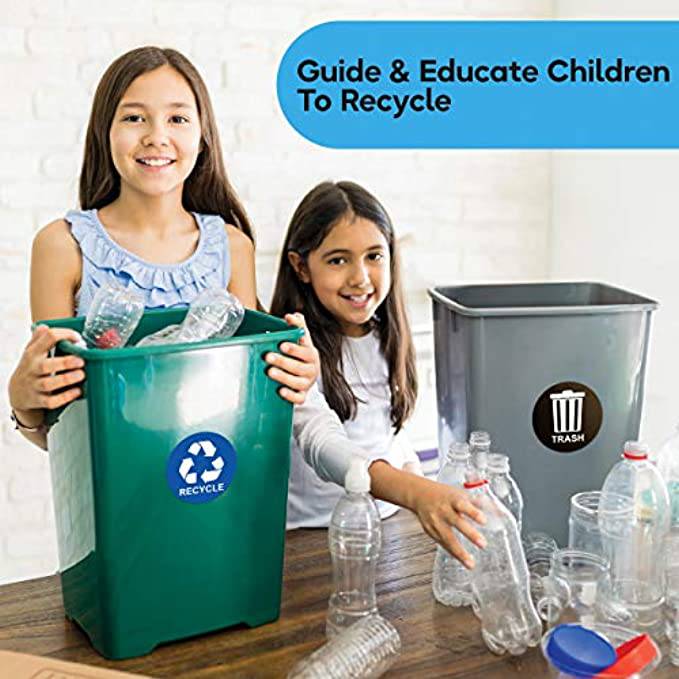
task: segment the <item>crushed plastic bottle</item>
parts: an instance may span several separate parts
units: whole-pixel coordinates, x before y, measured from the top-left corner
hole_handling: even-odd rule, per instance
[[[522,531],[522,522],[524,502],[521,492],[515,480],[510,473],[510,462],[508,456],[498,453],[490,453],[487,458],[487,464],[488,480],[492,491],[496,496],[507,508],[515,518],[520,535]]]
[[[328,534],[328,538],[333,567],[333,592],[330,596],[326,624],[326,635],[330,638],[364,617],[377,613],[377,603],[375,589],[377,563],[381,547],[381,524],[377,508],[370,494],[370,478],[365,460],[357,457],[352,460],[345,478],[345,494],[339,499],[331,517]]]
[[[206,289],[198,295],[190,305],[183,322],[179,325],[168,326],[142,339],[137,345],[139,347],[170,344],[189,343],[202,341],[212,338],[226,339],[236,332],[244,317],[244,308],[237,298],[224,289]]]
[[[362,619],[347,629],[338,634],[308,657],[296,664],[288,675],[288,679],[375,679],[383,674],[397,659],[401,649],[401,642],[398,632],[390,622],[378,615],[373,614]]]
[[[125,346],[138,324],[144,311],[144,303],[142,298],[132,290],[113,285],[105,285],[100,288],[95,295],[86,317],[82,335],[89,346],[100,349],[120,348]]]
[[[472,431],[469,437],[469,441],[472,463],[477,470],[481,478],[487,478],[487,470],[488,456],[491,444],[491,439],[489,433],[484,431]]]
[[[472,604],[473,598],[471,587],[471,572],[441,546],[437,546],[432,577],[432,588],[435,599],[442,604],[454,607],[466,606]],[[444,484],[459,488],[463,487],[468,474],[471,470],[469,444],[453,442],[450,447],[446,458],[438,474],[437,481]],[[458,531],[457,536],[464,546],[468,549],[468,541]]]
[[[665,567],[661,556],[665,548],[670,524],[669,499],[666,486],[656,466],[648,460],[648,447],[637,441],[629,441],[625,444],[622,459],[615,464],[604,481],[599,506],[598,518],[604,553],[610,564],[610,584],[602,605],[604,614],[643,632],[656,633],[662,629],[663,615]]]
[[[521,655],[529,647],[537,646],[541,639],[542,625],[530,596],[528,571],[521,541],[515,519],[507,509],[494,495],[485,479],[465,482],[465,488],[485,515],[487,520],[486,524],[477,528],[488,542],[485,549],[473,548],[472,552],[476,563],[472,573],[472,589],[479,608],[484,642],[491,652],[499,655],[507,651],[513,655]]]

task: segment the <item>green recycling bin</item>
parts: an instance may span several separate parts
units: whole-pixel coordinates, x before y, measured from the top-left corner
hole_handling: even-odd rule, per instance
[[[297,341],[303,332],[270,315],[248,311],[235,337],[189,344],[103,350],[79,348],[61,341],[59,351],[79,355],[87,362],[84,396],[54,414],[48,441],[65,615],[78,623],[101,654],[113,659],[143,655],[161,643],[241,623],[254,627],[279,617],[284,546],[292,406],[277,394],[277,384],[266,376],[265,353],[277,350],[282,341]],[[182,322],[186,308],[145,312],[130,344],[167,325]],[[48,321],[47,325],[83,330],[83,317]]]

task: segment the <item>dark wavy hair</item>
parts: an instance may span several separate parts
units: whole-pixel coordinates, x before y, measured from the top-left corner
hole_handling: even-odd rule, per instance
[[[236,225],[254,242],[254,234],[250,221],[227,176],[224,165],[215,117],[205,83],[192,63],[177,50],[147,46],[129,51],[118,58],[110,65],[102,77],[96,90],[87,130],[79,186],[79,201],[82,209],[101,208],[115,200],[120,192],[120,177],[113,163],[110,146],[109,135],[115,112],[123,95],[132,82],[139,76],[166,65],[172,66],[187,82],[195,96],[201,124],[202,149],[191,173],[184,183],[182,201],[184,208],[189,211],[220,215],[226,222]]]
[[[339,323],[319,301],[311,285],[302,282],[289,260],[288,254],[293,251],[306,261],[310,253],[319,247],[334,225],[344,218],[361,217],[375,224],[387,241],[390,254],[391,287],[385,299],[377,310],[372,323],[378,328],[381,347],[389,368],[389,379],[391,390],[391,420],[397,432],[413,411],[417,395],[417,382],[414,351],[402,288],[399,256],[393,226],[384,208],[375,197],[354,182],[322,182],[306,195],[294,213],[288,228],[281,257],[270,313],[278,315],[294,310],[303,313],[315,344],[322,358],[321,365],[325,396],[329,404],[343,422],[356,416],[358,400],[342,374],[341,355],[343,332]]]

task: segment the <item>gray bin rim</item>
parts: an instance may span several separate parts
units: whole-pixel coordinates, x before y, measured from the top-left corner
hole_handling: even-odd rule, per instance
[[[598,315],[596,314],[650,311],[656,310],[660,304],[656,301],[620,288],[596,281],[536,281],[525,283],[492,283],[440,286],[429,288],[428,293],[432,300],[461,315],[472,317],[501,316]],[[578,304],[569,304],[505,306],[469,306],[449,297],[451,291],[462,292],[474,289],[487,290],[509,288],[522,288],[526,290],[533,288],[557,287],[558,286],[586,286],[616,293],[622,296],[627,296],[629,300],[622,303]]]

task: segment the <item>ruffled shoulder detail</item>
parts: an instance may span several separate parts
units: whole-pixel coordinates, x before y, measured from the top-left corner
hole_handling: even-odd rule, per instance
[[[70,223],[73,236],[79,245],[87,265],[83,267],[83,279],[87,269],[95,288],[113,279],[127,287],[134,287],[145,298],[146,308],[165,307],[189,303],[204,289],[214,287],[226,287],[229,279],[229,265],[228,240],[223,219],[217,215],[193,214],[200,229],[199,245],[193,255],[183,262],[177,264],[161,265],[145,261],[116,243],[108,234],[98,218],[96,210],[70,210],[64,218]],[[83,280],[83,288],[87,282]]]

